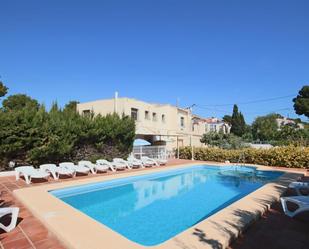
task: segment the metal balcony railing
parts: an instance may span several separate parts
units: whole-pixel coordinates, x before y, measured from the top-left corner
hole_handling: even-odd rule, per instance
[[[134,156],[135,157],[139,159],[140,158],[143,156],[147,156],[151,158],[167,159],[173,157],[175,152],[167,150],[166,146],[162,145],[164,146],[134,146],[132,152]]]

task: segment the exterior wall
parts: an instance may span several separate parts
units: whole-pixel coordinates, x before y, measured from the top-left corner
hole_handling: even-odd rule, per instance
[[[114,112],[114,100],[112,99],[109,99],[105,100],[101,100],[83,103],[77,104],[77,111],[81,114],[83,114],[84,111],[88,111],[92,112],[92,111],[96,114],[100,114],[103,116],[110,114]]]
[[[223,133],[228,134],[226,133],[230,133],[230,131],[231,127],[227,124],[223,122],[212,122],[214,123],[210,122],[212,123],[207,123],[205,126],[205,132],[216,132],[223,131]]]
[[[177,135],[179,140],[178,143],[181,146],[188,146],[192,143],[193,146],[203,146],[200,140],[205,131],[205,125],[201,122],[194,125],[194,131],[192,131],[192,116],[189,110],[179,108],[169,105],[153,104],[129,98],[118,98],[116,103],[114,99],[101,100],[78,104],[77,109],[80,114],[93,111],[96,114],[106,115],[115,112],[120,115],[124,114],[125,115],[131,116],[131,108],[137,109],[136,130],[137,137],[145,139],[155,144],[159,144],[165,143],[168,149],[175,149],[177,146]],[[181,127],[181,117],[184,121],[184,125]],[[146,115],[146,110],[148,113],[148,118]]]
[[[277,118],[276,120],[278,127],[279,131],[282,125],[286,125],[290,124],[295,125],[296,123],[294,120],[287,118],[283,117],[285,118]],[[297,123],[297,124],[298,129],[304,129],[304,124],[300,123]]]

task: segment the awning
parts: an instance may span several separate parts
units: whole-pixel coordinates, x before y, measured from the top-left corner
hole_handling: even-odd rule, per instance
[[[145,146],[150,145],[152,144],[147,141],[143,139],[135,139],[133,143],[133,146]]]

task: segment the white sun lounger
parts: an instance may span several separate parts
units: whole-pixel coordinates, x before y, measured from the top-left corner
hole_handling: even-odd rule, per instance
[[[132,168],[144,168],[143,162],[141,160],[134,158],[136,157],[130,156],[127,160]]]
[[[11,214],[11,220],[10,224],[6,226],[0,223],[0,228],[4,230],[5,232],[9,232],[15,228],[16,226],[19,210],[19,208],[17,207],[7,207],[3,208],[0,208],[0,218],[6,215]]]
[[[74,163],[70,162],[61,162],[63,163],[59,163],[59,167],[60,167],[73,170],[78,173],[87,174],[89,173],[90,169],[84,166],[78,165],[74,165]]]
[[[38,179],[49,179],[47,178],[51,175],[50,174],[42,170],[38,169],[36,169],[32,166],[21,166],[15,168],[15,172],[16,180],[20,180],[20,176],[24,176],[25,180],[27,184],[30,184],[33,178]]]
[[[289,197],[282,197],[280,198],[282,206],[284,213],[290,217],[293,217],[298,214],[305,211],[309,211],[309,197],[307,196],[293,196]],[[290,202],[295,204],[299,207],[294,211],[292,211],[288,210],[287,206],[287,202]]]
[[[146,167],[149,166],[159,166],[160,164],[154,159],[150,158],[146,156],[142,156],[141,159],[141,160]]]
[[[58,180],[60,175],[65,175],[73,177],[75,176],[75,172],[74,170],[63,167],[58,167],[54,164],[42,164],[44,165],[40,165],[40,169],[51,174],[55,180]]]
[[[309,182],[294,182],[290,183],[288,187],[291,189],[294,189],[299,196],[303,195],[301,191],[303,189],[307,191],[309,191]]]
[[[115,171],[114,167],[112,163],[104,159],[100,159],[96,160],[96,167],[98,171],[102,171],[104,172],[108,170],[108,169],[112,169],[110,170]]]
[[[90,161],[82,160],[84,161],[79,161],[78,164],[79,166],[83,166],[89,168],[92,174],[96,174],[97,172],[97,168],[96,170],[95,164],[94,164]]]
[[[119,169],[121,170],[126,168],[131,169],[131,168],[128,162],[120,158],[114,158],[112,163],[114,167],[117,171]]]
[[[166,159],[157,158],[159,159],[154,159],[161,165],[166,165],[167,161],[168,162]]]

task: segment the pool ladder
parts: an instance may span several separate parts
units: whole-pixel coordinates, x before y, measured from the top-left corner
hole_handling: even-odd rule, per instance
[[[245,153],[241,153],[238,159],[237,164],[241,166],[241,162],[242,160],[244,165],[245,161]]]

